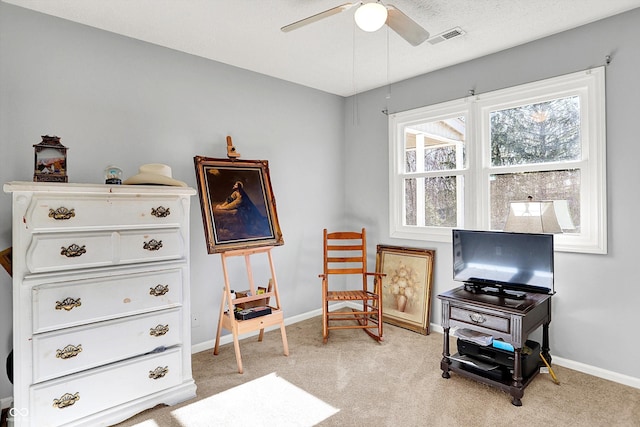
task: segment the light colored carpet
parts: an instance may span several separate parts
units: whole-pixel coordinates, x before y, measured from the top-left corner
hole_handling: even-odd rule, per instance
[[[262,343],[252,336],[240,342],[243,359],[244,374],[238,374],[233,344],[222,346],[217,357],[210,351],[193,354],[193,374],[198,388],[196,398],[173,407],[159,407],[144,412],[122,423],[119,427],[192,427],[179,421],[171,413],[225,391],[273,373],[340,411],[316,424],[321,427],[422,426],[488,426],[495,427],[521,425],[553,427],[577,426],[582,427],[640,426],[640,390],[591,376],[559,366],[553,368],[562,385],[555,385],[548,374],[539,374],[525,391],[521,407],[512,406],[509,394],[452,373],[450,380],[441,378],[442,335],[434,332],[427,336],[385,324],[385,342],[377,343],[360,330],[332,331],[328,343],[323,345],[321,319],[317,317],[287,326],[290,356],[284,357],[279,331],[267,332]],[[252,410],[252,399],[246,398],[242,416],[260,412]],[[455,340],[451,339],[451,350],[456,351]]]

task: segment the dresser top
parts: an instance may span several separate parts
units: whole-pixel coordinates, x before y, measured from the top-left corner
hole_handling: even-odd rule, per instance
[[[3,188],[6,193],[21,192],[55,193],[110,194],[135,194],[158,195],[193,195],[197,193],[193,188],[187,187],[152,185],[121,185],[99,184],[69,183],[39,182],[26,182],[15,181],[4,184]]]

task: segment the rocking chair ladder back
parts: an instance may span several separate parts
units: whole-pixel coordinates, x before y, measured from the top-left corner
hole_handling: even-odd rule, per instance
[[[329,232],[324,228],[324,272],[318,276],[322,279],[323,315],[323,343],[327,342],[330,330],[345,329],[362,329],[369,335],[377,341],[383,341],[382,312],[382,278],[386,274],[367,271],[366,231],[364,227],[360,232]],[[329,290],[330,277],[339,275],[361,276],[362,285],[355,289],[349,289],[349,277],[345,279],[346,290]],[[329,302],[358,302],[359,309],[352,308],[348,311],[329,311]]]

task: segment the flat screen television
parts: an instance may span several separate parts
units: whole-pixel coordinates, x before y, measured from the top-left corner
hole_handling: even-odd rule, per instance
[[[453,277],[455,281],[464,282],[466,289],[473,292],[482,292],[516,298],[524,298],[527,292],[554,294],[554,255],[553,234],[541,234],[454,229],[452,233],[453,261]]]

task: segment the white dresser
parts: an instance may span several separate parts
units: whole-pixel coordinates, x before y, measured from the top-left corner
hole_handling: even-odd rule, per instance
[[[90,426],[111,425],[160,403],[172,405],[195,396],[196,389],[191,370],[189,260],[189,218],[190,198],[196,190],[181,187],[12,182],[4,185],[4,191],[13,195],[13,334],[14,356],[14,405],[16,426]]]

